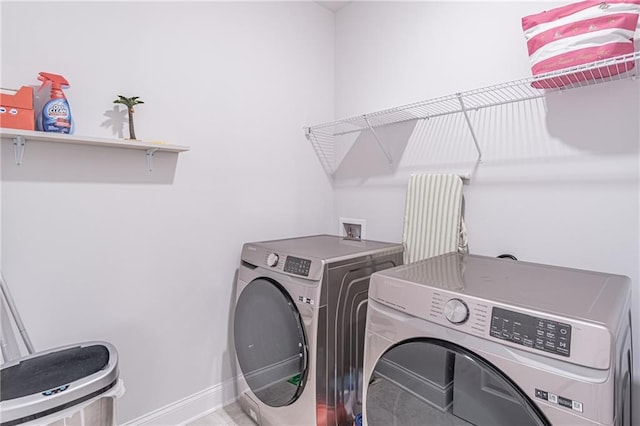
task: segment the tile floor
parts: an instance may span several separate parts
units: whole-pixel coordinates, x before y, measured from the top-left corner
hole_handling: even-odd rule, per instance
[[[232,403],[198,419],[188,424],[187,426],[254,426],[256,425],[250,417],[245,414],[237,403]]]

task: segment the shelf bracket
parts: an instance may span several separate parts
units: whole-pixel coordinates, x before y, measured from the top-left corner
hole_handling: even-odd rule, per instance
[[[150,172],[153,170],[153,156],[156,151],[158,151],[158,148],[150,148],[145,151],[146,155],[147,167]]]
[[[468,115],[468,111],[464,103],[463,97],[461,93],[456,93],[456,97],[457,97],[461,106],[461,110],[464,116],[476,149],[478,153],[477,161],[480,162],[482,155],[477,139],[477,137],[475,133],[469,117]]]
[[[13,144],[14,146],[14,151],[15,161],[18,166],[22,164],[26,142],[26,140],[24,136],[19,135],[14,138]]]
[[[366,123],[369,129],[373,135],[376,141],[383,153],[387,159],[387,160],[390,165],[394,163],[393,162],[390,156],[385,149],[384,146],[370,123],[366,114],[362,116],[362,117]]]

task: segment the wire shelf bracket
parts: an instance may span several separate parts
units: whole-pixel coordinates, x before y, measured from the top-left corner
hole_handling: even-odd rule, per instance
[[[25,136],[19,135],[13,139],[14,153],[15,161],[18,166],[22,164],[26,142]]]
[[[463,97],[461,93],[459,93],[455,95],[457,96],[460,103],[461,109],[468,127],[475,147],[478,154],[477,163],[481,162],[482,157],[482,153],[478,143],[477,137],[465,106]]]
[[[366,122],[368,127],[375,139],[378,145],[385,156],[389,164],[392,165],[393,163],[392,159],[388,152],[386,150],[382,142],[376,133],[374,129],[369,120],[366,115],[366,114],[362,116],[363,120]]]
[[[154,154],[158,151],[158,148],[154,148],[152,149],[148,149],[145,151],[147,166],[149,172],[153,171],[153,158]]]

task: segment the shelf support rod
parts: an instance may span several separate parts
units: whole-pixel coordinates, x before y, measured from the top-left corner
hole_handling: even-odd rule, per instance
[[[478,143],[476,134],[475,133],[469,117],[468,115],[468,111],[465,106],[463,99],[462,93],[455,93],[458,99],[461,106],[461,111],[462,111],[467,124],[471,134],[475,147],[478,153],[478,162],[482,159],[482,154]]]
[[[148,170],[151,172],[153,169],[153,156],[156,151],[158,151],[158,148],[150,148],[152,149],[148,149],[145,151]]]
[[[362,116],[362,117],[366,123],[369,129],[373,135],[376,141],[383,153],[387,159],[387,160],[390,165],[394,163],[393,162],[390,156],[386,151],[383,144],[374,130],[366,114]]]
[[[22,164],[26,142],[25,136],[19,135],[14,138],[13,144],[14,146],[14,151],[15,161],[18,166]]]

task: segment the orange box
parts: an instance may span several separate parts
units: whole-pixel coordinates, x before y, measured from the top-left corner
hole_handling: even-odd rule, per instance
[[[23,86],[18,90],[4,89],[0,89],[0,127],[7,128],[11,128],[29,130],[34,130],[35,126],[35,117],[33,107],[33,88],[29,86]]]

